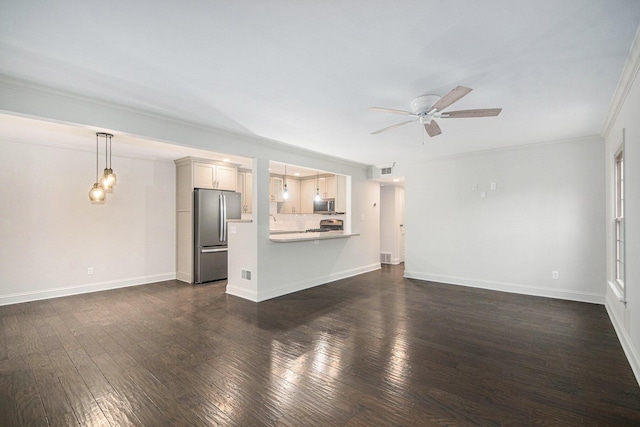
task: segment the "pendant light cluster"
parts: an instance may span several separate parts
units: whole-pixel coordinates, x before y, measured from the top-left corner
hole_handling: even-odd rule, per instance
[[[321,201],[321,198],[319,190],[319,172],[317,172],[316,183],[317,190],[314,198],[314,201]]]
[[[92,203],[104,203],[106,197],[106,193],[113,193],[113,187],[116,183],[116,176],[113,172],[111,165],[111,140],[113,136],[112,134],[102,132],[98,132],[96,135],[96,181],[90,191],[89,196]],[[99,164],[99,142],[100,138],[104,138],[105,144],[105,166],[102,177],[99,177],[98,173],[99,169],[98,162]]]
[[[282,196],[284,200],[288,200],[289,196],[286,179],[287,175],[286,170],[286,166],[285,164],[284,182],[284,187],[283,194]]]

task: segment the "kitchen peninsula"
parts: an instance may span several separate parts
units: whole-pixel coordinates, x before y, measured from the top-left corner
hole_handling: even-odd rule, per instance
[[[295,231],[293,232],[281,232],[271,233],[269,240],[272,242],[281,243],[300,242],[307,241],[322,240],[346,238],[359,235],[359,233],[352,233],[344,231],[316,232]]]

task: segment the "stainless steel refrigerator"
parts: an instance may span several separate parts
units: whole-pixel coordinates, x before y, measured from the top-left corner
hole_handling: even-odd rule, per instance
[[[227,219],[241,219],[241,194],[234,192],[204,189],[194,189],[194,283],[201,283],[228,278],[227,269],[227,238],[228,232]]]

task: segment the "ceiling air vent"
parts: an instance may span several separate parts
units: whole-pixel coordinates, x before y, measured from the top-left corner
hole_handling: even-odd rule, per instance
[[[393,175],[393,169],[395,165],[395,161],[394,164],[390,166],[384,166],[380,167],[376,166],[370,166],[368,169],[368,179],[377,179],[379,178]]]

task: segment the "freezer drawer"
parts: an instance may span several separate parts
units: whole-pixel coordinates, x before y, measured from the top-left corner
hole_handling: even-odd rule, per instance
[[[201,283],[224,279],[228,278],[227,261],[228,250],[227,247],[214,247],[212,248],[200,248],[196,255],[194,276],[195,278],[194,283]]]

